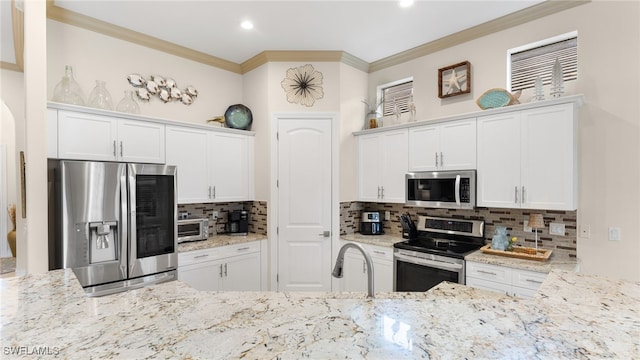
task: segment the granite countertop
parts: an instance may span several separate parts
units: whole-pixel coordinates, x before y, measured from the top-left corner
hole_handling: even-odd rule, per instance
[[[347,241],[350,241],[367,244],[385,247],[393,247],[394,244],[405,240],[401,236],[387,235],[365,235],[358,233],[350,234],[340,235],[340,239]]]
[[[417,358],[640,358],[640,284],[553,270],[544,283],[537,298],[528,300],[504,296],[445,282],[425,293],[378,294],[377,299],[365,299],[360,293],[199,292],[178,281],[161,284],[99,298],[87,298],[70,270],[57,270],[43,274],[36,274],[0,280],[0,341],[3,345],[3,358],[56,355],[63,358],[223,358],[273,359],[322,358],[378,358],[382,359]]]
[[[577,267],[576,259],[558,257],[552,253],[550,258],[546,261],[541,261],[522,259],[483,253],[480,249],[465,257],[465,261],[471,261],[526,270],[544,273],[549,273],[551,270],[556,269],[570,271],[576,271]]]
[[[239,244],[249,242],[267,239],[268,236],[254,233],[250,233],[245,236],[239,236],[224,234],[212,235],[207,240],[201,241],[187,242],[178,244],[178,253],[205,249],[229,245]]]
[[[0,274],[4,274],[8,273],[15,272],[16,264],[16,258],[14,257],[3,257],[1,258],[0,259]]]

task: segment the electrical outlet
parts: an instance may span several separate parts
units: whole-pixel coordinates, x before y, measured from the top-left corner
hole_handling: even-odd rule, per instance
[[[390,211],[385,211],[385,219],[386,221],[390,221],[391,216],[390,215]]]
[[[579,228],[579,236],[586,239],[590,238],[590,225],[580,225]]]
[[[532,228],[528,226],[528,220],[524,220],[523,229],[524,232],[533,232]]]
[[[549,234],[552,235],[559,235],[564,236],[565,234],[565,224],[563,223],[557,223],[551,222],[549,226]]]
[[[609,232],[609,240],[612,241],[620,241],[621,239],[621,229],[617,227],[609,227],[608,234]]]
[[[214,220],[218,219],[219,214],[218,211],[213,211],[212,213],[212,217]]]

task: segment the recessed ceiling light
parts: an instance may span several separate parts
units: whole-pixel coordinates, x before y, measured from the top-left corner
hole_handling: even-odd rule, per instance
[[[412,6],[414,2],[414,0],[400,0],[399,2],[399,6],[404,8]]]
[[[243,29],[250,30],[254,28],[254,26],[252,22],[248,20],[246,20],[241,23],[241,26]]]

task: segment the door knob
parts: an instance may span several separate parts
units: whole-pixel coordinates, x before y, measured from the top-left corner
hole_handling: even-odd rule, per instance
[[[330,231],[324,231],[324,232],[317,235],[325,237],[330,237],[331,233]]]

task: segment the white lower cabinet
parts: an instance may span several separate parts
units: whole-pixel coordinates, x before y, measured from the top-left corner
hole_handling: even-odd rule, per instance
[[[187,252],[179,254],[178,279],[198,290],[215,291],[260,291],[262,278],[261,241],[255,241],[246,243]]]
[[[472,287],[507,294],[505,295],[527,298],[531,298],[536,294],[538,289],[545,279],[547,274],[543,273],[513,268],[469,261],[466,261],[466,285]]]
[[[393,248],[383,247],[365,244],[361,244],[372,258],[374,273],[374,288],[375,292],[393,292]],[[347,292],[366,292],[368,284],[367,281],[367,271],[365,259],[359,251],[352,249],[348,249],[345,255],[344,269],[341,290]],[[345,243],[341,241],[341,246]]]

